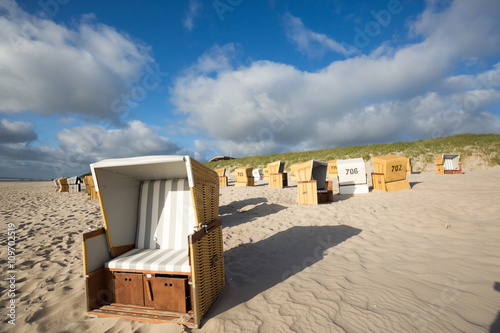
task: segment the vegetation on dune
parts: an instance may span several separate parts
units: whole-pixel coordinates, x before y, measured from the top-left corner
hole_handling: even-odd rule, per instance
[[[461,160],[466,167],[467,161],[473,158],[479,159],[483,165],[488,166],[500,165],[500,135],[492,134],[483,134],[479,135],[469,134],[458,135],[411,142],[399,142],[387,144],[375,144],[359,146],[348,146],[322,150],[276,154],[261,156],[252,156],[223,161],[209,162],[203,163],[213,169],[225,167],[231,171],[239,166],[249,166],[255,168],[264,168],[269,163],[279,160],[287,161],[286,167],[288,170],[291,164],[308,161],[312,159],[324,161],[339,159],[357,158],[361,157],[366,161],[370,160],[372,156],[377,156],[393,154],[410,157],[414,163],[419,163],[420,169],[434,167],[436,156],[443,153],[456,153],[461,155]]]

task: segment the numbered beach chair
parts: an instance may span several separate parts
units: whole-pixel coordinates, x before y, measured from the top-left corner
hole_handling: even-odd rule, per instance
[[[226,168],[221,168],[216,170],[215,170],[218,175],[219,182],[219,186],[228,186],[228,178],[226,175]]]
[[[333,190],[331,181],[326,182],[328,164],[324,162],[313,160],[301,164],[297,169],[298,204],[316,204],[333,202]]]
[[[375,171],[372,175],[372,179],[373,189],[377,189],[385,191],[394,191],[411,188],[407,178],[407,158],[402,156],[390,155],[384,155],[386,156],[372,157],[372,160]]]
[[[254,178],[252,175],[253,168],[251,167],[240,167],[242,168],[237,168],[235,171],[235,180],[236,178],[235,186],[254,186]]]
[[[264,178],[263,169],[261,168],[260,168],[253,169],[252,174],[252,175],[254,178],[254,180],[263,180]]]
[[[284,172],[285,163],[287,163],[284,161],[277,161],[267,165],[270,173],[270,179],[269,186],[272,188],[282,188],[288,186],[288,180],[287,173]]]
[[[354,158],[356,159],[337,160],[336,163],[338,174],[339,194],[352,194],[369,193],[369,189],[367,179],[364,160],[361,158]]]
[[[330,160],[328,163],[328,168],[329,174],[331,178],[336,177],[338,174],[337,164],[337,160]]]
[[[104,227],[83,235],[83,249],[84,273],[88,316],[101,317],[118,317],[145,322],[173,322],[192,327],[199,327],[201,320],[218,297],[225,281],[221,222],[218,218],[219,185],[217,173],[187,156],[149,156],[144,157],[104,160],[91,165],[103,217]]]
[[[460,154],[442,154],[436,158],[436,166],[437,174],[462,174],[462,166],[459,162]]]

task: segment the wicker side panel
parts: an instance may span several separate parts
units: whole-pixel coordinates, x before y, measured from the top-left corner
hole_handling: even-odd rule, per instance
[[[198,225],[206,225],[218,219],[219,199],[219,178],[216,172],[203,165],[195,160],[191,159],[191,163],[194,181],[194,196],[196,211]]]
[[[193,264],[192,269],[196,280],[195,289],[195,294],[197,318],[199,321],[206,314],[219,295],[225,283],[222,231],[222,225],[211,230],[200,239],[196,241],[192,245]]]

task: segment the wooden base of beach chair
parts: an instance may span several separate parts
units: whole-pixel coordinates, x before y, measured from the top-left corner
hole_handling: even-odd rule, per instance
[[[374,190],[393,191],[401,190],[406,189],[411,189],[411,187],[407,179],[396,181],[389,182],[385,182],[385,175],[382,173],[372,173],[372,180],[373,188]]]
[[[219,186],[228,186],[228,177],[226,176],[219,176]]]
[[[248,177],[245,182],[235,182],[235,186],[254,186],[254,177]]]
[[[462,164],[459,164],[459,168],[456,170],[444,170],[443,174],[460,174],[464,173],[462,171]]]
[[[287,173],[274,173],[270,175],[270,178],[269,187],[274,188],[283,188],[287,186],[288,186],[288,180]]]
[[[334,201],[332,186],[332,182],[330,181],[327,182],[327,190],[317,190],[317,182],[314,180],[310,181],[301,181],[297,182],[298,192],[298,204],[313,205],[324,203],[330,203]]]
[[[440,164],[436,165],[436,174],[444,174],[444,166],[443,164]]]
[[[179,313],[164,311],[160,311],[148,308],[145,308],[113,304],[111,305],[106,305],[87,313],[87,316],[92,317],[105,318],[120,317],[129,320],[152,323],[175,323],[191,327],[196,327],[193,313]]]

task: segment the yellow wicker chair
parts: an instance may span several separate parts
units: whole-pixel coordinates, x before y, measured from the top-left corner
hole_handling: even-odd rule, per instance
[[[288,186],[288,180],[287,173],[284,172],[285,163],[287,163],[284,161],[275,161],[277,162],[269,163],[267,167],[269,171],[270,176],[270,180],[269,185],[272,188],[282,188]]]
[[[117,317],[146,322],[173,322],[192,327],[199,327],[202,319],[216,300],[225,283],[221,222],[218,218],[219,190],[217,173],[187,156],[150,156],[144,157],[106,160],[90,165],[95,178],[105,227],[83,235],[83,246],[84,274],[88,315],[100,317]]]
[[[221,168],[215,170],[219,178],[219,186],[228,186],[228,178],[226,175],[226,168]]]
[[[313,160],[303,163],[297,167],[297,172],[298,202],[300,204],[316,204],[333,202],[334,198],[333,196],[332,183],[331,181],[326,181],[327,175],[327,168],[328,164],[324,162]]]
[[[253,168],[251,167],[240,167],[235,170],[235,186],[254,186],[254,178],[252,174],[253,172]]]
[[[460,155],[458,154],[441,154],[436,159],[436,174],[462,174],[462,165],[463,164],[459,163]]]
[[[67,181],[68,177],[62,177],[57,179],[59,186],[59,192],[69,192],[69,186]]]

